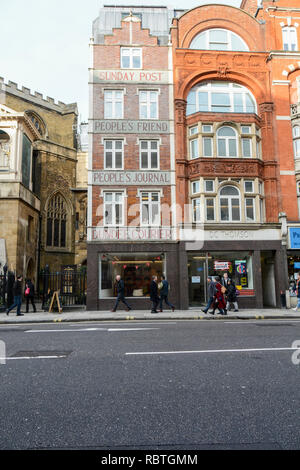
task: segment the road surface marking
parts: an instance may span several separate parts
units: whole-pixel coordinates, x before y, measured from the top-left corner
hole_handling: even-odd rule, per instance
[[[8,357],[0,358],[0,360],[8,361],[9,360],[31,360],[40,359],[38,360],[44,359],[48,359],[46,360],[52,359],[56,359],[65,358],[68,356],[64,355],[59,355],[61,356],[43,356],[29,357],[23,356],[25,357]]]
[[[106,331],[108,332],[137,331],[157,330],[160,328],[88,328],[84,329],[63,329],[57,330],[59,329],[52,330],[54,329],[38,330],[28,330],[24,332],[26,333],[53,333],[60,332],[58,333],[73,332],[85,332]]]
[[[298,350],[298,348],[292,347],[288,347],[284,348],[262,348],[240,349],[217,350],[198,350],[192,351],[176,351],[154,352],[135,352],[125,353],[126,356],[141,355],[164,355],[187,354],[195,354],[218,353],[223,353],[246,352],[252,352],[283,351],[287,351]]]

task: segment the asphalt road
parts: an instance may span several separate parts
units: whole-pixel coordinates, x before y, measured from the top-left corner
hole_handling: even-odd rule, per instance
[[[295,351],[294,341],[300,340],[300,321],[204,321],[97,323],[0,327],[0,361],[7,364],[0,364],[0,449],[123,449],[178,450],[209,449],[300,449],[300,366],[292,363],[292,355],[300,358],[300,352]]]

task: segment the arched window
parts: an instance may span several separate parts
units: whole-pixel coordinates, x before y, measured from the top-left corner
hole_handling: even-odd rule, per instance
[[[55,194],[50,200],[48,204],[47,213],[47,247],[65,248],[67,244],[67,208],[65,199],[59,194]]]
[[[44,137],[46,133],[46,128],[44,123],[41,117],[36,113],[32,111],[26,111],[26,114],[32,122],[42,137]]]
[[[10,137],[5,131],[1,130],[0,131],[0,168],[3,167],[7,167],[9,166],[10,154]]]
[[[300,158],[300,126],[297,125],[293,127],[293,132],[294,150],[294,154],[295,158]]]
[[[209,29],[197,35],[192,41],[189,48],[191,49],[206,50],[217,50],[240,51],[248,51],[249,49],[245,42],[236,34],[231,31],[223,29]]]
[[[283,49],[289,51],[294,51],[298,50],[297,39],[297,31],[295,27],[285,27],[282,29],[283,43]]]
[[[198,112],[210,112],[233,113],[256,113],[256,102],[250,91],[245,87],[235,83],[229,82],[223,82],[213,81],[211,82],[205,82],[197,85],[191,89],[187,98],[187,115],[188,115]]]
[[[228,185],[223,187],[220,191],[219,195],[220,209],[220,220],[223,222],[239,222],[241,218],[241,208],[240,191],[234,186],[230,186]]]
[[[218,157],[238,157],[237,135],[236,131],[232,127],[226,126],[222,126],[217,132],[217,141]]]

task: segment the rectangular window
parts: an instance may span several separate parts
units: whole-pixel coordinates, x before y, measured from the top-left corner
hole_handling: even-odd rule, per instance
[[[202,132],[205,133],[212,133],[212,125],[203,125],[202,128]]]
[[[190,141],[190,153],[191,159],[194,159],[199,157],[198,148],[198,139],[195,139]]]
[[[214,221],[215,219],[215,202],[214,198],[206,198],[206,220],[209,221]]]
[[[192,127],[188,130],[190,131],[189,134],[191,136],[197,134],[198,134],[198,126],[193,126],[195,127]]]
[[[250,134],[251,132],[251,127],[249,126],[242,126],[241,129],[242,134]]]
[[[121,192],[105,192],[104,195],[104,226],[118,226],[123,225],[124,199],[124,194]]]
[[[257,140],[256,143],[256,158],[261,158],[261,144],[259,140]]]
[[[105,140],[104,149],[105,149],[104,154],[104,168],[107,169],[122,169],[123,167],[123,141],[121,140]]]
[[[139,99],[140,119],[158,119],[158,92],[156,91],[152,91],[146,90],[144,91],[140,91],[139,95]]]
[[[142,49],[138,48],[121,48],[121,68],[130,69],[141,69],[142,67]]]
[[[193,199],[192,200],[193,219],[194,224],[195,223],[200,222],[201,218],[200,207],[200,198],[195,198]]]
[[[242,156],[246,158],[248,158],[252,157],[252,150],[251,139],[249,138],[242,138]]]
[[[228,198],[220,198],[220,209],[221,221],[229,221],[229,203]]]
[[[229,276],[240,290],[247,289],[253,289],[253,275],[254,273],[252,267],[252,252],[247,251],[243,252],[233,251],[235,252],[227,252],[223,250],[222,252],[211,252],[208,261],[208,275],[213,276],[219,275],[218,276],[222,277],[225,271],[230,272]]]
[[[192,182],[192,194],[198,194],[200,191],[200,182],[198,181],[194,181],[196,182]]]
[[[204,182],[205,192],[214,192],[214,180],[205,180]]]
[[[297,32],[295,28],[287,27],[282,30],[283,40],[283,49],[287,51],[293,51],[297,50]]]
[[[240,221],[240,200],[237,198],[233,198],[231,199],[232,209],[232,221]]]
[[[263,223],[264,221],[264,202],[262,198],[261,197],[259,201],[260,209],[260,222]]]
[[[158,141],[146,141],[142,140],[144,141],[140,141],[140,168],[143,169],[159,169],[159,145]]]
[[[253,193],[254,191],[254,182],[252,181],[246,181],[244,182],[245,192],[248,193]]]
[[[213,139],[210,137],[203,137],[203,156],[208,157],[212,157],[213,155]]]
[[[250,222],[255,220],[255,199],[253,198],[245,198],[245,207],[246,217],[246,221],[250,221]]]
[[[160,194],[157,192],[141,192],[141,226],[160,226]]]
[[[123,91],[121,90],[105,90],[104,93],[104,118],[107,119],[123,119]]]

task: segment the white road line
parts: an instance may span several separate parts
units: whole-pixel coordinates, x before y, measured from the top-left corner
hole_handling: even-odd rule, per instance
[[[63,355],[61,356],[45,356],[27,357],[10,357],[0,358],[0,361],[18,360],[24,360],[47,359],[47,360],[52,359],[56,359],[65,358],[68,356]]]
[[[298,348],[288,347],[286,348],[262,348],[240,349],[217,350],[211,350],[179,351],[175,351],[153,352],[134,352],[126,353],[125,356],[144,355],[165,355],[186,354],[196,354],[219,353],[224,353],[247,352],[256,352],[261,351],[259,352],[276,351],[287,351],[298,350]]]
[[[87,328],[85,329],[60,329],[32,330],[28,330],[24,332],[27,333],[55,333],[82,332],[86,332],[105,331],[109,332],[138,331],[157,330],[160,328],[109,328],[111,329],[105,328]]]

